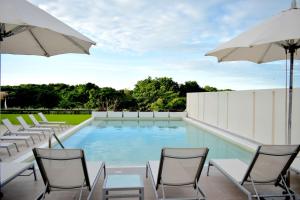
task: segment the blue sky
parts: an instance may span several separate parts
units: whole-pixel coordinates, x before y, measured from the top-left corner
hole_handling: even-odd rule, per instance
[[[91,55],[81,55],[75,54],[61,55],[48,58],[34,56],[2,55],[2,85],[16,85],[26,83],[57,83],[78,84],[90,82],[97,84],[101,87],[108,86],[119,89],[124,88],[133,88],[136,82],[149,76],[156,77],[168,76],[180,83],[190,80],[195,80],[202,86],[209,85],[224,89],[230,88],[235,90],[273,88],[280,88],[285,86],[285,61],[258,65],[248,62],[232,62],[218,63],[216,58],[203,56],[206,52],[213,49],[219,44],[232,38],[256,24],[290,7],[291,0],[211,0],[207,1],[199,0],[50,0],[31,0],[31,2],[58,18],[95,41],[97,45],[91,49]],[[295,83],[296,87],[300,86],[299,62],[296,62]]]

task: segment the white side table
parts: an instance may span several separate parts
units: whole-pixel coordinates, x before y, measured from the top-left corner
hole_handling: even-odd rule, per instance
[[[111,198],[137,198],[140,200],[144,200],[144,186],[143,181],[140,176],[141,175],[132,175],[122,174],[120,175],[107,175],[104,181],[103,188],[103,200],[107,200]],[[125,191],[127,191],[132,191],[129,193]]]

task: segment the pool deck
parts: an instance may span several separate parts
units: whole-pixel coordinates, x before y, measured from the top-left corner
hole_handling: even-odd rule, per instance
[[[209,177],[206,176],[206,166],[203,170],[200,180],[200,185],[206,195],[208,200],[237,200],[246,199],[246,197],[233,183],[214,168],[211,168],[211,172]],[[3,187],[1,191],[4,195],[3,200],[16,200],[20,199],[25,200],[29,200],[34,199],[42,190],[44,184],[38,171],[38,180],[34,182],[33,176],[27,177],[18,177]],[[116,168],[118,167],[110,168],[108,165],[108,174],[138,174],[142,177],[144,177],[145,193],[145,199],[150,200],[154,199],[154,192],[152,188],[150,179],[145,179],[145,167],[136,167]],[[22,153],[13,152],[13,156],[9,157],[5,151],[1,151],[1,157],[7,162],[13,161],[14,162],[18,162],[18,160],[25,160],[21,157],[32,157],[31,149],[35,146],[45,145],[48,140],[44,140],[35,145],[33,145],[29,148],[21,144]],[[53,192],[45,199],[78,199],[79,191],[72,191],[70,192]],[[171,188],[167,190],[167,196],[174,197],[190,194],[191,190],[187,189]],[[291,176],[291,187],[296,193],[300,194],[300,174],[296,174],[292,171]],[[96,191],[93,199],[101,199],[101,190],[103,181],[103,177],[96,185]],[[58,133],[59,137],[65,138],[72,134],[72,132],[83,125],[76,127],[72,127],[66,132]],[[257,144],[252,144],[247,141],[240,140],[235,142],[242,144],[252,150],[256,148]],[[3,132],[3,127],[0,126],[0,132]],[[235,140],[231,138],[232,137],[229,133],[229,140]],[[84,193],[84,197],[87,197],[88,193]],[[88,119],[85,123],[89,123]],[[203,127],[207,129],[211,127]],[[300,199],[299,195],[297,199]],[[215,134],[222,135],[217,133]]]
[[[200,179],[200,185],[206,195],[208,200],[241,200],[246,199],[246,196],[233,184],[230,181],[214,168],[211,168],[210,176],[206,176],[206,168],[204,168],[203,172]],[[20,199],[25,200],[32,200],[41,192],[43,187],[43,182],[38,171],[38,180],[36,181],[33,180],[33,176],[27,177],[18,177],[1,189],[4,195],[3,200],[16,200]],[[145,178],[145,167],[133,167],[131,168],[108,168],[108,174],[138,174],[142,177],[144,177],[145,195],[145,200],[154,200],[154,193],[152,188],[150,179]],[[59,199],[77,199],[79,192],[77,191],[66,192],[59,191],[61,192],[51,192],[51,194],[47,195],[46,199],[58,200]],[[188,188],[182,189],[172,188],[166,191],[169,197],[173,197],[185,195],[190,194],[190,190]],[[300,191],[300,176],[292,172],[291,179],[291,186],[299,195]],[[101,199],[101,190],[103,181],[102,177],[98,183],[97,183],[95,192],[92,199]],[[88,194],[89,193],[85,192],[83,196],[85,200]]]

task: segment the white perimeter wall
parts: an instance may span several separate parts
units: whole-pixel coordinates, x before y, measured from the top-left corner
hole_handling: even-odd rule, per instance
[[[268,90],[235,91],[225,92],[195,93],[187,93],[187,109],[188,117],[226,130],[251,140],[266,144],[284,144],[286,140],[286,130],[287,126],[286,122],[285,95],[285,89],[272,89]],[[293,106],[292,144],[300,144],[300,88],[294,89]]]

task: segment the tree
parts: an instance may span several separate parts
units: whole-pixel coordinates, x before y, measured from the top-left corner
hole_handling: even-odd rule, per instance
[[[217,88],[206,85],[204,88],[206,92],[216,92],[219,90]]]
[[[206,92],[218,91],[217,88],[209,86],[202,88],[198,85],[196,81],[187,81],[183,84],[179,84],[170,78],[166,77],[153,78],[149,77],[145,79],[138,81],[133,90],[123,89],[124,90],[119,90],[109,87],[100,88],[96,85],[92,83],[81,84],[77,85],[69,85],[61,83],[53,84],[43,84],[39,85],[33,84],[22,84],[18,86],[2,86],[2,90],[8,93],[7,101],[9,107],[22,108],[62,108],[66,109],[81,108],[104,110],[128,110],[132,111],[136,110],[147,111],[153,110],[158,111],[181,111],[185,110],[186,94],[188,92],[199,92],[208,91]]]
[[[133,97],[136,99],[139,109],[144,111],[153,110],[158,110],[156,109],[163,110],[168,108],[166,106],[171,99],[177,97],[179,94],[179,87],[178,83],[177,83],[170,78],[164,77],[151,79],[153,78],[149,77],[148,78],[137,82],[133,91]]]
[[[104,88],[95,89],[91,89],[89,93],[89,99],[87,103],[84,105],[88,108],[98,108],[98,110],[117,110],[118,106],[120,103],[121,97],[121,93],[113,88],[108,87],[104,87]]]
[[[196,81],[187,81],[183,84],[181,84],[179,88],[180,92],[180,97],[186,97],[186,93],[193,92],[205,92],[205,89],[201,88]]]
[[[167,106],[170,111],[184,111],[186,108],[186,98],[184,97],[177,97],[173,99],[168,103],[168,105]]]

